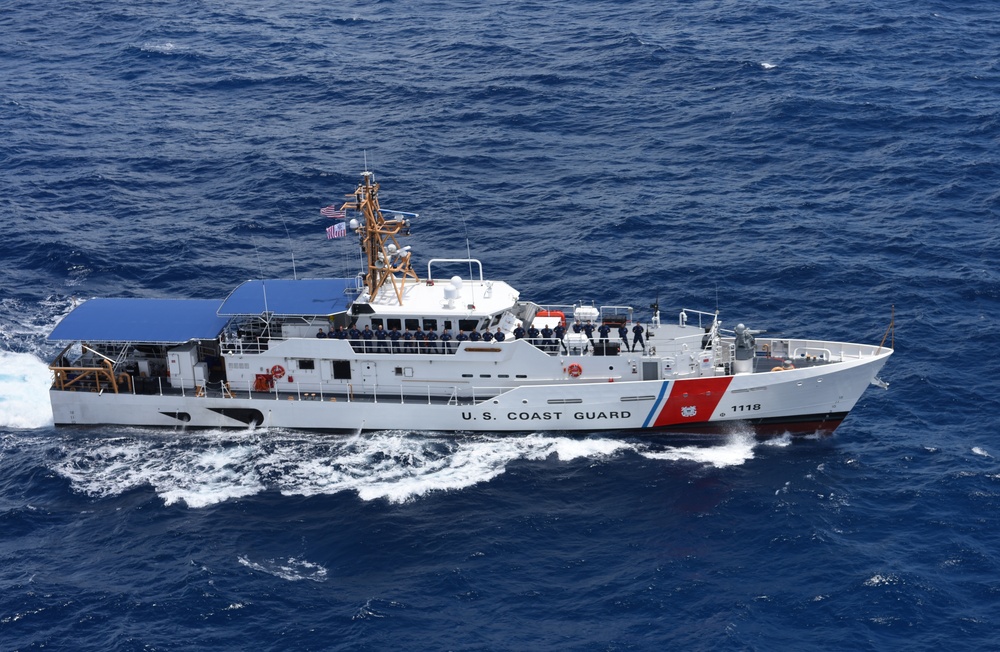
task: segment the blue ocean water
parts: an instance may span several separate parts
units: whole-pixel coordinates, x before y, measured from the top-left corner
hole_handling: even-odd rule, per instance
[[[843,2],[624,1],[472,3],[440,1],[314,3],[25,1],[0,10],[0,554],[0,650],[668,649],[994,649],[1000,647],[1000,454],[995,343],[1000,332],[1000,154],[1000,8],[984,0]],[[77,299],[95,296],[220,297],[247,278],[353,274],[345,242],[327,242],[318,209],[351,191],[366,164],[383,184],[383,206],[421,213],[412,242],[418,260],[472,254],[531,299],[558,302],[579,300],[720,310],[724,321],[808,337],[878,342],[896,312],[895,353],[883,373],[890,390],[872,387],[833,437],[759,442],[745,434],[714,442],[619,439],[609,434],[452,437],[393,432],[344,437],[288,431],[183,432],[130,428],[53,428],[47,406],[47,360],[58,351],[44,336]]]

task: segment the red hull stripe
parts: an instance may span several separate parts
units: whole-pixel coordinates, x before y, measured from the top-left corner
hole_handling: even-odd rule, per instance
[[[660,428],[686,424],[694,424],[710,420],[715,410],[732,381],[732,375],[722,377],[702,378],[676,381],[672,383],[668,397],[651,427]]]

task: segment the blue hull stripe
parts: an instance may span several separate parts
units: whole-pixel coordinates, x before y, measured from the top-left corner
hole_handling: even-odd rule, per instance
[[[648,428],[651,422],[659,412],[666,391],[670,385],[670,381],[664,381],[662,384],[661,389],[652,409],[651,409],[644,422],[642,428]]]

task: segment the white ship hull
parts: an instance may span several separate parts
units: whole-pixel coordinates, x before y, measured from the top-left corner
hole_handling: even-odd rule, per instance
[[[172,427],[241,428],[253,426],[350,432],[385,430],[450,432],[609,431],[642,434],[696,433],[724,433],[746,425],[761,435],[831,433],[849,413],[892,351],[884,350],[879,355],[812,368],[687,379],[546,384],[516,387],[486,399],[470,396],[415,395],[413,388],[352,384],[350,393],[303,391],[290,382],[270,393],[232,391],[232,397],[184,391],[149,394],[51,390],[53,412],[56,424],[111,424]]]

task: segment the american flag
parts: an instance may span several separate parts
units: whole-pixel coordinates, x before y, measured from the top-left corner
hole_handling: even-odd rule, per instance
[[[346,223],[338,223],[331,226],[326,229],[327,237],[329,239],[339,238],[346,236]]]
[[[346,211],[336,209],[334,205],[330,205],[321,209],[320,213],[324,216],[333,219],[346,219]]]

